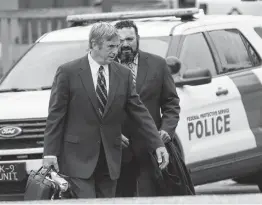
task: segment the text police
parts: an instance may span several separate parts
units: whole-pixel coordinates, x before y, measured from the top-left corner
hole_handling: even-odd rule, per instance
[[[204,135],[206,137],[224,133],[230,131],[230,113],[229,109],[221,109],[221,110],[204,113],[199,115],[195,115],[187,117],[188,125],[189,140],[197,139],[201,139]]]

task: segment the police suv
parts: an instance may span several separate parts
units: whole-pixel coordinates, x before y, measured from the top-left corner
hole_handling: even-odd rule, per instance
[[[85,55],[88,47],[88,37],[91,26],[87,23],[99,20],[134,19],[139,29],[141,50],[153,53],[166,58],[177,86],[177,91],[181,100],[181,117],[176,132],[176,143],[191,173],[192,178],[195,185],[249,175],[260,175],[262,168],[262,67],[262,17],[248,16],[204,16],[197,8],[187,9],[151,11],[141,12],[109,13],[69,16],[68,21],[74,23],[73,27],[50,32],[41,37],[1,80],[0,86],[0,188],[2,193],[10,187],[14,191],[23,188],[26,180],[27,172],[40,168],[43,149],[43,137],[48,109],[50,90],[57,67],[67,62]],[[262,189],[262,183],[258,176],[256,182]],[[181,67],[176,64],[175,58],[180,58]]]

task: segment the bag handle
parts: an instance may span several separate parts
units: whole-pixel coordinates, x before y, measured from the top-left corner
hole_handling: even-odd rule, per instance
[[[40,173],[40,172],[43,168],[43,166],[41,166],[36,172],[32,170],[30,171],[33,172],[33,176],[34,176]]]
[[[43,169],[43,166],[41,166],[39,170],[36,172],[39,173],[43,175],[42,182],[44,181],[48,173],[50,173],[51,170],[55,168],[54,167],[52,164],[50,167],[49,166],[47,170],[46,168],[45,174],[44,172],[43,174],[39,172]]]

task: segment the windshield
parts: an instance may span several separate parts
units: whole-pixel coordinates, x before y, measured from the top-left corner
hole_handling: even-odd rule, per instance
[[[38,43],[17,63],[8,75],[4,79],[0,86],[0,90],[7,89],[38,89],[42,87],[47,87],[52,85],[53,79],[55,74],[58,67],[63,64],[86,55],[88,47],[88,41],[76,41],[72,42],[58,42]],[[168,37],[163,38],[161,37],[156,37],[152,38],[145,38],[140,40],[140,49],[160,56],[165,57],[168,47]]]

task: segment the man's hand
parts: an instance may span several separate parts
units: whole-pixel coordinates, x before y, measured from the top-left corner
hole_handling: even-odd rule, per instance
[[[129,146],[129,139],[122,134],[121,136],[122,140],[122,145],[125,149],[126,148]]]
[[[159,164],[159,167],[162,171],[162,169],[166,168],[169,163],[169,155],[165,147],[160,147],[156,149],[157,160]]]
[[[57,157],[55,156],[44,156],[43,161],[43,167],[44,169],[48,169],[51,165],[53,165],[56,171],[59,172],[58,162],[57,161]]]
[[[170,141],[171,141],[171,137],[170,136],[166,131],[162,130],[159,131],[160,136],[164,143],[166,143]]]

